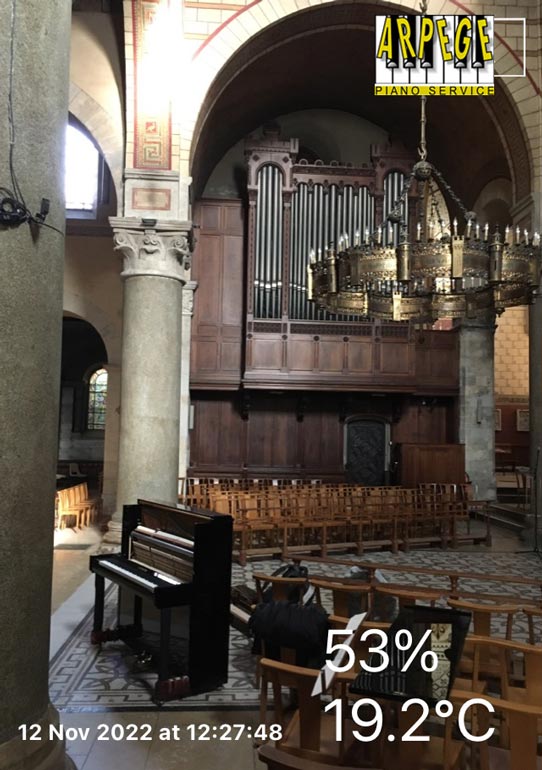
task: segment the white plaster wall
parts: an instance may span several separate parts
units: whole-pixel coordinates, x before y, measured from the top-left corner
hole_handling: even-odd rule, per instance
[[[112,237],[67,237],[66,244],[64,283],[64,311],[79,317],[92,324],[102,337],[108,354],[108,388],[104,456],[104,473],[103,496],[104,514],[109,515],[114,512],[117,476],[120,408],[120,361],[122,334],[122,287],[120,277],[120,258],[114,253]]]

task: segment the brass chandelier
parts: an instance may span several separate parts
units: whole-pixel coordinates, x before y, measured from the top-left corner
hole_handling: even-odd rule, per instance
[[[312,251],[308,268],[308,297],[321,308],[333,313],[350,314],[386,320],[432,323],[439,319],[488,318],[501,313],[508,307],[529,304],[539,284],[540,262],[540,235],[508,226],[502,234],[497,227],[491,236],[488,223],[481,229],[475,212],[468,211],[438,170],[427,159],[426,132],[426,97],[421,97],[421,130],[418,160],[405,180],[400,194],[382,223],[373,233],[365,232],[363,239],[357,233],[354,245],[349,247],[347,237],[340,239],[338,250],[332,243],[318,259]],[[407,195],[414,181],[423,189],[420,199],[430,203],[431,215],[420,213],[414,238],[408,228],[406,210]],[[449,233],[439,211],[436,180],[460,209],[466,222],[460,235],[456,218]],[[392,246],[394,230],[398,230],[398,246]]]

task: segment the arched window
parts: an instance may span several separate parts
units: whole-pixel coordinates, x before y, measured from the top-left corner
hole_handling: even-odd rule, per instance
[[[100,154],[95,145],[83,131],[71,124],[67,126],[66,143],[65,192],[68,216],[95,216],[97,205],[100,161]]]
[[[87,430],[105,430],[106,403],[108,374],[104,368],[99,368],[90,376],[89,383],[88,402],[87,425]]]

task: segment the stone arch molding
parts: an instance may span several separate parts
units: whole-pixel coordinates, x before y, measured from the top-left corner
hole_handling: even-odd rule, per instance
[[[121,205],[123,198],[123,168],[124,162],[123,139],[107,111],[87,93],[71,81],[70,86],[69,111],[88,130],[98,145],[108,165],[114,183],[118,205]]]
[[[107,352],[108,360],[108,365],[120,362],[121,348],[121,343],[120,330],[104,312],[104,311],[80,294],[69,290],[65,290],[63,301],[63,312],[86,321],[91,324],[101,337]]]
[[[201,49],[192,63],[191,92],[185,100],[184,118],[181,123],[181,142],[193,152],[192,143],[200,109],[205,105],[206,94],[221,69],[246,42],[271,25],[301,11],[335,2],[335,0],[254,0],[227,24],[218,30],[213,39]],[[526,136],[529,153],[532,157],[532,143],[536,143],[536,129],[526,128],[525,117],[538,109],[540,95],[535,86],[531,85],[531,99],[517,100],[516,93],[529,82],[521,78],[515,78],[510,80],[500,80],[510,95]],[[455,0],[440,0],[430,10],[431,14],[479,13],[484,12],[482,6],[466,7]],[[513,64],[513,57],[504,45],[497,38],[495,49],[495,71],[506,72]],[[392,3],[385,0],[375,0],[382,8],[382,13],[386,14],[386,6],[400,7],[419,12],[419,0],[396,0]],[[527,14],[527,7],[519,6],[515,9],[516,15]],[[356,4],[360,0],[342,0],[342,4]]]

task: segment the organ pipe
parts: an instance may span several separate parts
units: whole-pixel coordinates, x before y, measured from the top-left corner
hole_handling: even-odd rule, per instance
[[[282,172],[271,163],[262,167],[258,173],[258,195],[256,215],[256,243],[254,273],[254,316],[260,318],[280,318],[281,312],[282,277],[283,192]]]

